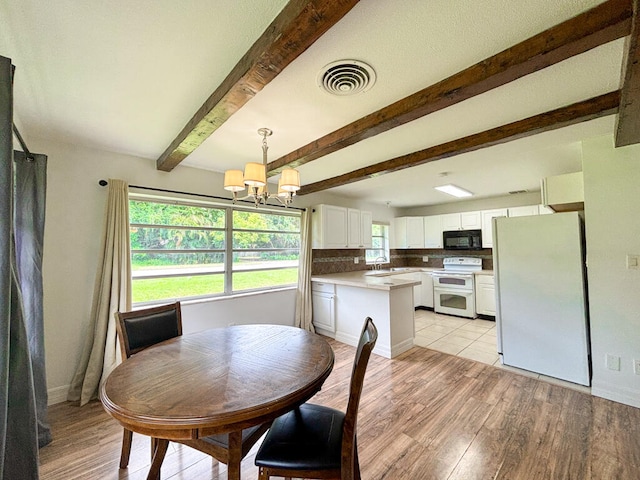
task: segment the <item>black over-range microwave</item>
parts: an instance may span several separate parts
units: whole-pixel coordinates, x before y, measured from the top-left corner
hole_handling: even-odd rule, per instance
[[[477,229],[478,230],[467,230],[445,231],[443,233],[443,248],[450,250],[476,250],[482,248],[482,239],[481,230]]]

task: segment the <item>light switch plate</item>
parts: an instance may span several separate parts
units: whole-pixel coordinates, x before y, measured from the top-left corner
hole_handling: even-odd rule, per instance
[[[626,265],[627,269],[640,269],[640,255],[637,255],[627,254],[626,259]]]

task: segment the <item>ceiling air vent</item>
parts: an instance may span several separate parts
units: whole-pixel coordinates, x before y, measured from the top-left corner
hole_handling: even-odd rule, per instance
[[[529,191],[527,190],[515,190],[513,191],[512,191],[507,192],[511,195],[527,193]]]
[[[376,78],[375,72],[371,66],[363,62],[354,60],[340,60],[325,66],[318,75],[317,80],[318,86],[331,94],[339,96],[346,96],[366,92],[375,84]]]

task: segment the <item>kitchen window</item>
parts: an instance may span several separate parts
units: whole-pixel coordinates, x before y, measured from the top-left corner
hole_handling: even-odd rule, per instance
[[[380,263],[390,263],[389,242],[389,225],[375,222],[372,225],[372,249],[366,249],[366,264],[374,264],[377,258],[384,257],[385,261]]]
[[[132,295],[134,304],[147,304],[170,300],[200,298],[228,295],[240,292],[265,290],[296,284],[297,278],[300,244],[300,215],[296,212],[284,213],[267,210],[245,209],[234,206],[224,206],[140,198],[131,195],[129,203],[132,275]]]

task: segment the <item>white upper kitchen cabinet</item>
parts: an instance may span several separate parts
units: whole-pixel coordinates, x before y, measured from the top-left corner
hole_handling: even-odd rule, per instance
[[[584,210],[584,195],[583,172],[576,172],[549,177],[542,179],[542,199],[543,205],[551,207],[556,212]]]
[[[314,207],[312,226],[313,248],[320,249],[365,248],[371,248],[372,242],[371,230],[372,218],[371,212],[324,204]]]
[[[348,248],[348,208],[329,205],[319,205],[314,208],[312,226],[313,248],[320,249],[333,249]]]
[[[353,209],[349,209],[349,246],[356,248],[372,248],[372,213],[368,211],[362,211]]]
[[[539,215],[550,214],[556,213],[551,209],[551,208],[544,205],[538,205],[538,209]]]
[[[538,205],[528,205],[524,206],[512,207],[508,208],[508,217],[515,217],[526,216],[539,215],[539,209]]]
[[[483,248],[493,248],[493,232],[492,219],[496,217],[506,217],[508,214],[508,210],[505,208],[499,209],[485,210],[481,212],[482,224],[482,244]]]
[[[403,249],[414,248],[424,248],[424,224],[423,217],[399,217],[394,219],[394,228],[395,248]]]
[[[426,216],[423,218],[424,226],[424,248],[443,248],[443,237],[442,232],[443,232],[441,215],[435,215],[433,216]]]
[[[462,225],[461,220],[460,213],[455,213],[451,214],[445,214],[441,215],[441,219],[442,227],[443,231],[460,230]]]
[[[441,219],[443,231],[460,230],[468,230],[481,229],[482,227],[481,212],[474,211],[476,212],[466,212],[441,215],[442,219]]]
[[[461,218],[461,224],[462,230],[470,230],[481,229],[482,227],[481,212],[477,211],[471,212],[463,212],[460,214]]]

